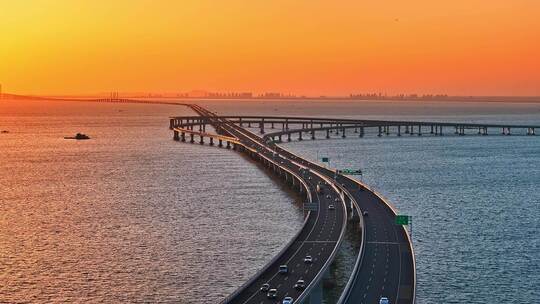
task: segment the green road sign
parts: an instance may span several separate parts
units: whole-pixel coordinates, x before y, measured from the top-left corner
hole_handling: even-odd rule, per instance
[[[350,175],[362,175],[362,170],[358,169],[357,170],[351,169],[345,169],[341,170],[337,170],[338,175],[339,174]]]
[[[407,215],[396,215],[395,219],[395,223],[398,225],[408,225],[410,221],[409,220],[409,216]]]
[[[322,162],[324,162],[328,163],[329,162],[329,158],[327,157],[322,157]]]

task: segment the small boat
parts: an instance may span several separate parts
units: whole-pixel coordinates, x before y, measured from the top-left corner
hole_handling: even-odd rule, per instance
[[[77,133],[74,137],[64,137],[64,139],[68,139],[83,140],[90,139],[90,137],[86,135],[81,133]]]

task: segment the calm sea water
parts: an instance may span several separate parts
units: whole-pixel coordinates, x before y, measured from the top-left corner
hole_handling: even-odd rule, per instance
[[[302,216],[294,195],[269,178],[261,168],[235,152],[204,146],[177,143],[171,140],[167,117],[171,115],[192,115],[187,108],[162,105],[133,105],[53,102],[0,101],[0,130],[10,130],[0,136],[0,302],[110,302],[153,302],[208,303],[217,302],[245,281],[278,251],[302,224]],[[418,303],[506,303],[539,301],[540,263],[540,195],[537,190],[540,180],[540,137],[511,136],[431,137],[404,136],[400,139],[390,136],[295,142],[285,146],[314,160],[321,156],[330,156],[332,167],[364,169],[363,179],[390,200],[400,212],[413,216],[413,233],[418,273]],[[292,102],[268,101],[224,103],[209,101],[199,103],[223,114],[247,114],[304,115],[422,120],[506,122],[540,124],[540,104],[470,103],[329,102]],[[340,286],[347,280],[343,276],[353,261],[353,255],[341,253],[335,273]],[[80,131],[91,135],[90,141],[70,141],[62,138]],[[354,248],[355,236],[352,230],[345,246]]]

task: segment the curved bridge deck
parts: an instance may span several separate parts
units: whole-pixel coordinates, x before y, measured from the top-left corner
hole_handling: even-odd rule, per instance
[[[192,106],[193,110],[205,116],[205,121],[221,133],[210,137],[225,140],[229,140],[235,144],[235,148],[244,151],[253,158],[271,167],[274,171],[288,179],[297,180],[301,183],[308,193],[308,200],[305,205],[309,211],[303,227],[290,243],[260,271],[245,284],[222,302],[227,303],[271,303],[275,301],[267,299],[266,294],[260,291],[261,284],[267,283],[278,290],[277,300],[281,300],[285,296],[292,297],[299,302],[304,300],[309,301],[308,297],[320,292],[320,282],[336,254],[343,237],[347,221],[347,215],[344,203],[339,198],[338,192],[324,176],[319,175],[285,156],[275,152],[259,137],[247,130],[228,122],[222,118],[216,117],[210,112],[198,106]],[[206,127],[201,127],[199,132],[193,130],[190,125],[173,126],[176,140],[182,133],[199,135],[201,142],[207,133],[203,131]],[[306,285],[304,290],[295,289],[294,284],[300,279],[304,280]],[[288,274],[279,274],[279,265],[288,265],[289,270]],[[313,257],[313,263],[305,263],[304,258],[309,255]],[[323,190],[317,191],[318,186]],[[330,209],[330,204],[335,207]]]

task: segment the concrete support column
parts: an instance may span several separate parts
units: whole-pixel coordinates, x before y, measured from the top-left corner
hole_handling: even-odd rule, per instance
[[[209,143],[212,147],[214,144],[213,137],[210,137],[210,143]]]
[[[364,137],[365,131],[364,132],[364,127],[362,127],[364,126],[360,127],[360,133],[359,137]]]
[[[382,135],[382,128],[380,125],[378,128],[378,137],[381,137]]]
[[[291,140],[291,133],[287,133],[288,138],[287,139],[289,143]]]
[[[194,134],[192,133],[190,133],[190,143],[194,143],[195,142],[194,139]]]
[[[222,139],[221,138],[217,140],[219,141],[218,145],[219,147],[223,147]]]
[[[420,124],[418,127],[419,132],[418,130],[418,136],[422,136],[422,127]]]
[[[231,148],[231,144],[230,141],[227,141],[226,148],[229,149]]]
[[[201,134],[199,143],[202,145],[204,144],[204,135],[203,137]]]
[[[260,122],[259,126],[260,128],[260,134],[265,134],[264,125],[264,119]]]
[[[170,119],[170,127],[168,127],[172,130],[174,127],[175,123],[175,119]]]
[[[185,134],[185,132],[182,132],[181,135],[181,141],[184,142],[186,141]]]
[[[303,140],[302,135],[303,132],[301,130],[299,133],[299,141],[302,141]]]
[[[442,125],[438,128],[440,128],[439,132],[439,136],[443,136],[443,126]]]
[[[330,137],[330,131],[328,128],[326,131],[326,138],[329,139]]]
[[[434,134],[434,127],[435,126],[431,125],[430,134]],[[436,132],[435,130],[435,134],[438,134]]]
[[[271,129],[274,129],[274,122],[272,122],[271,125]]]
[[[388,124],[386,127],[385,125],[385,132],[387,136],[390,134],[389,128]]]
[[[314,140],[315,140],[315,130],[312,130],[311,133],[311,139]]]
[[[405,134],[409,134],[409,127],[407,124],[405,127]]]
[[[342,130],[342,138],[346,138],[346,130],[344,127]]]
[[[459,134],[458,130],[458,126],[455,126],[455,134]]]
[[[401,136],[401,127],[399,124],[397,127],[397,136]]]
[[[179,136],[179,132],[176,130],[174,130],[174,133],[173,138],[175,141],[179,141],[180,140]]]

